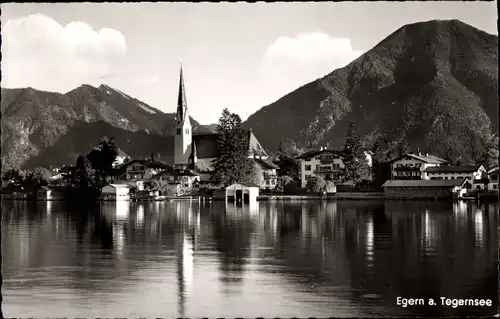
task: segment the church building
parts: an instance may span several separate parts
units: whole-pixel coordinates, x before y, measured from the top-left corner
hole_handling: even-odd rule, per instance
[[[189,116],[185,90],[183,73],[181,64],[177,109],[174,127],[174,165],[175,169],[182,170],[190,169],[200,176],[200,182],[209,182],[213,171],[213,161],[219,157],[219,152],[217,144],[217,134],[213,133],[205,134],[193,134]],[[269,159],[267,154],[251,130],[247,131],[248,156],[254,160],[256,170],[261,187],[273,189],[276,186],[277,178],[276,170],[279,168]]]

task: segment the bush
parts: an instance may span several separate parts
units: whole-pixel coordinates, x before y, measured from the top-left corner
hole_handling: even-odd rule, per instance
[[[323,177],[319,176],[311,176],[307,182],[306,187],[307,190],[311,192],[317,193],[321,193],[326,189],[327,183]]]
[[[277,192],[284,193],[288,185],[294,182],[292,177],[286,176],[279,176],[278,179],[275,190]]]

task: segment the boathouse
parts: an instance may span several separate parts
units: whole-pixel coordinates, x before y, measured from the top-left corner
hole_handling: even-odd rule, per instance
[[[65,196],[65,188],[60,186],[42,186],[41,188],[37,190],[37,199],[40,200],[64,200]]]
[[[225,193],[226,202],[249,203],[256,202],[259,195],[259,186],[255,184],[248,183],[244,183],[240,182],[241,183],[235,183],[227,187],[226,188]]]
[[[126,184],[108,184],[102,188],[102,199],[105,200],[130,200],[130,187]]]
[[[467,183],[466,179],[453,180],[388,180],[383,185],[385,197],[395,199],[431,199],[454,198],[459,198],[464,196],[467,190],[466,183]]]

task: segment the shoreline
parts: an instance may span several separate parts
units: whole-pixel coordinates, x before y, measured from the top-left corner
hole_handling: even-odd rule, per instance
[[[485,194],[473,197],[461,198],[420,196],[416,195],[403,197],[387,196],[383,193],[376,192],[370,193],[347,193],[342,193],[328,194],[325,196],[313,194],[293,195],[278,194],[266,195],[259,195],[256,200],[264,202],[307,201],[350,201],[354,200],[365,201],[379,201],[383,200],[394,201],[450,201],[448,202],[465,201],[500,202],[498,197],[490,194]],[[159,202],[182,201],[215,202],[226,202],[225,196],[213,196],[189,195],[187,196],[162,196],[159,198],[141,198],[137,199],[117,200],[120,202]],[[45,199],[37,199],[22,197],[10,197],[2,197],[2,200],[15,201],[43,202],[58,201],[70,202],[71,201],[63,198]],[[114,199],[105,200],[100,199],[95,201],[96,203],[103,202],[118,202]]]

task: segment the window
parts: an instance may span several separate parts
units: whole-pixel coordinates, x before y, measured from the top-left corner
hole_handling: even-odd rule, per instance
[[[305,165],[305,170],[307,171],[311,171],[311,165]]]
[[[493,189],[495,189],[495,191],[498,187],[498,185],[497,184],[493,184]]]
[[[498,175],[496,174],[492,174],[491,176],[491,180],[498,180]]]
[[[182,128],[177,128],[176,133],[177,135],[181,135],[182,130],[180,129]]]
[[[185,134],[189,134],[189,130],[187,127],[185,130]]]

